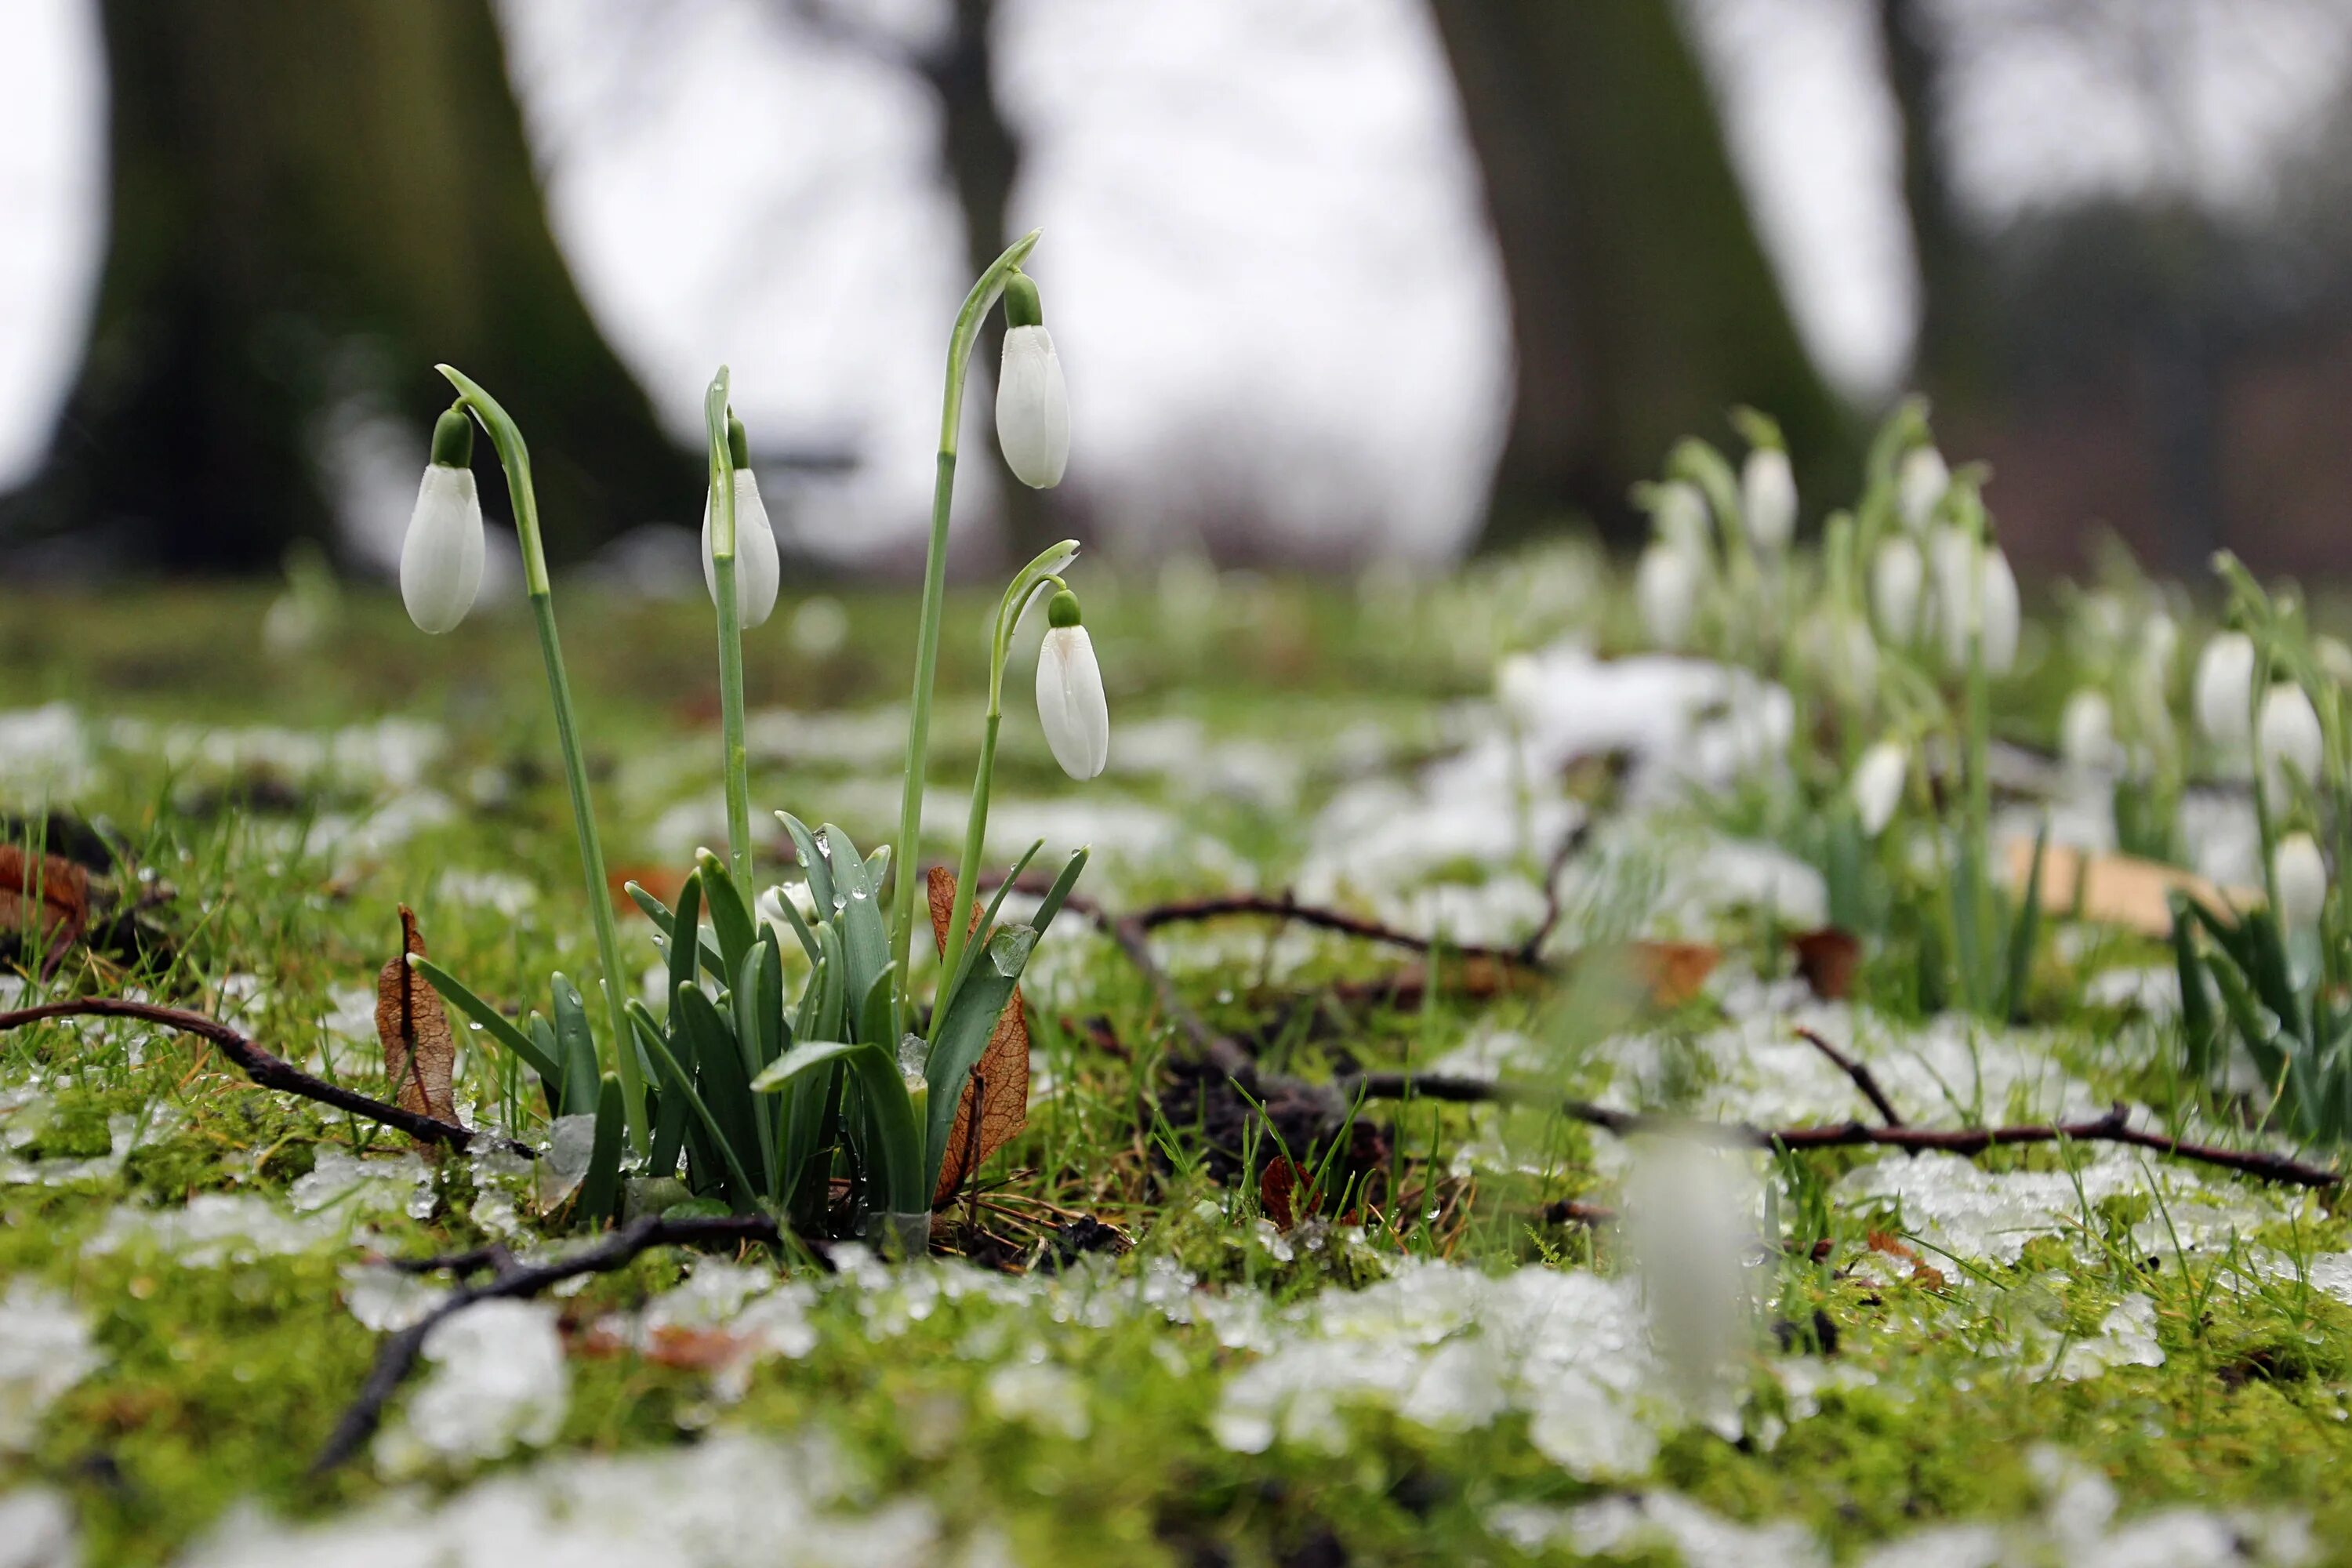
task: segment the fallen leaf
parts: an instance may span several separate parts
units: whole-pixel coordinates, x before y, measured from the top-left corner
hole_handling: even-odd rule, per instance
[[[1651,1003],[1663,1009],[1675,1008],[1696,998],[1720,960],[1720,950],[1713,944],[1691,942],[1634,941],[1595,952],[1591,955],[1605,963],[1617,962],[1640,984]]]
[[[1911,1266],[1911,1281],[1927,1288],[1940,1289],[1948,1283],[1942,1272],[1928,1263],[1913,1248],[1891,1233],[1873,1230],[1867,1234],[1866,1242],[1871,1250],[1908,1262]]]
[[[83,867],[55,854],[36,855],[16,844],[0,844],[0,932],[25,933],[41,954],[45,972],[82,935],[89,917],[89,876]]]
[[[1016,985],[964,1088],[957,1109],[934,1196],[934,1205],[945,1203],[966,1179],[1025,1125],[1029,1077],[1029,1035],[1021,991]],[[950,919],[956,905],[955,877],[944,867],[931,867],[927,879],[927,891],[935,940],[943,955]],[[975,899],[966,932],[975,933],[983,911]]]
[[[404,952],[385,964],[379,973],[376,1025],[384,1057],[387,1079],[395,1087],[394,1100],[404,1110],[453,1123],[459,1121],[452,1096],[455,1043],[440,998],[405,961],[405,954],[426,955],[425,944],[412,910],[404,905],[399,907]]]
[[[2175,866],[2119,854],[2085,855],[2068,846],[2050,844],[2044,847],[2040,896],[2041,908],[2048,913],[2070,914],[2079,909],[2082,919],[2129,928],[2155,937],[2168,936],[2171,929],[2170,893],[2182,890],[2218,910],[2247,908],[2262,900],[2253,890],[2224,887]],[[2019,837],[2007,843],[2005,858],[2011,887],[2021,891],[2029,881],[2033,856],[2033,841]]]
[[[616,909],[625,911],[635,907],[626,891],[627,884],[633,881],[666,906],[675,909],[687,874],[666,865],[647,863],[624,865],[613,868],[607,873],[608,892]]]
[[[1284,1233],[1290,1231],[1301,1218],[1312,1217],[1319,1210],[1323,1194],[1308,1184],[1304,1172],[1287,1156],[1278,1155],[1267,1163],[1261,1176],[1259,1195],[1262,1212]]]
[[[1798,971],[1816,997],[1832,1002],[1849,998],[1861,955],[1859,941],[1853,934],[1835,927],[1824,927],[1793,935],[1790,940],[1796,955]]]

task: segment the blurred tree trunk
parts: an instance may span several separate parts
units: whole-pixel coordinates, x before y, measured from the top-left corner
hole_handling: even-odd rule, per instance
[[[635,521],[695,516],[702,483],[700,459],[674,447],[588,313],[552,238],[488,0],[212,0],[183,5],[102,0],[111,152],[110,240],[86,358],[45,468],[8,506],[16,532],[73,532],[140,564],[172,571],[272,569],[290,541],[331,537],[331,502],[320,459],[331,415],[356,401],[398,416],[422,431],[451,395],[432,363],[455,363],[499,395],[530,438],[547,543],[557,558],[576,557]],[[483,493],[502,508],[503,487],[488,479]]]
[[[1878,0],[1878,20],[1888,84],[1898,112],[1902,142],[1902,186],[1920,282],[1920,309],[1911,377],[1950,412],[1977,408],[1993,395],[1993,350],[1984,314],[1991,308],[1985,248],[1968,229],[1952,181],[1949,157],[1940,128],[1942,80],[1947,54],[1926,0]]]
[[[1808,487],[1851,479],[1852,423],[1809,359],[1752,225],[1701,68],[1667,0],[1430,0],[1482,172],[1512,310],[1517,393],[1479,548],[1509,547],[1583,512],[1618,542],[1638,536],[1626,490],[1657,468],[1678,436],[1720,432],[1728,407],[1749,403],[1780,420]]]

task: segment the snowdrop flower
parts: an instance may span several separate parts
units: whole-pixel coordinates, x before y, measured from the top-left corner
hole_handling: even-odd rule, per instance
[[[1066,589],[1055,592],[1049,603],[1049,626],[1041,643],[1035,687],[1041,724],[1055,760],[1072,778],[1082,781],[1097,776],[1107,765],[1109,733],[1108,709],[1097,662],[1075,595]]]
[[[752,468],[749,466],[747,437],[741,420],[729,415],[730,458],[736,527],[736,593],[740,627],[747,629],[762,625],[772,615],[779,595],[781,575],[780,553]],[[701,531],[702,559],[707,589],[715,605],[719,597],[713,540],[713,501],[707,496]]]
[[[441,414],[434,433],[431,460],[425,469],[401,552],[399,574],[404,603],[414,624],[428,634],[444,634],[461,623],[478,597],[486,561],[484,525],[475,479],[471,471],[472,426],[468,415],[454,407]]]
[[[1898,512],[1906,527],[1915,533],[1925,531],[1949,487],[1950,472],[1943,457],[1934,446],[1919,446],[1906,452],[1899,463],[1896,479]]]
[[[1908,768],[1908,750],[1897,741],[1882,741],[1870,747],[1858,763],[1850,784],[1850,795],[1864,835],[1874,838],[1882,833],[1892,819],[1899,805]]]
[[[1681,648],[1692,626],[1701,568],[1693,552],[1663,538],[1653,542],[1645,550],[1636,569],[1635,597],[1646,636],[1654,646],[1670,650]]]
[[[1867,701],[1875,694],[1878,674],[1878,647],[1867,624],[1859,616],[1834,610],[1826,616],[1811,618],[1800,635],[1800,645],[1811,667],[1840,701],[1853,707]]]
[[[1708,506],[1703,491],[1687,480],[1668,480],[1652,487],[1647,494],[1655,539],[1685,551],[1696,563],[1706,559],[1709,539]]]
[[[2352,686],[2352,647],[2333,636],[2320,635],[2313,638],[2312,650],[2315,661],[2326,678],[2338,685]]]
[[[1043,323],[1038,294],[1034,281],[1016,272],[1005,287],[1004,304],[1007,323],[997,389],[996,423],[1001,450],[1017,479],[1035,489],[1050,489],[1061,482],[1066,465],[1070,440],[1068,404],[1063,374],[1050,334]]]
[[[2233,754],[2244,753],[2252,742],[2252,689],[2256,655],[2252,637],[2240,631],[2218,632],[2200,651],[2193,681],[2193,705],[2199,729],[2215,746]]]
[[[2258,721],[2258,742],[2267,791],[2273,800],[2283,799],[2287,786],[2285,771],[2290,765],[2303,781],[2315,784],[2320,776],[2324,742],[2319,719],[2307,694],[2296,683],[2283,681],[2273,684],[2263,701]]]
[[[1872,562],[1871,603],[1882,634],[1895,644],[1910,644],[1917,628],[1925,574],[1924,562],[1916,542],[1899,533],[1882,542]]]
[[[1745,461],[1742,476],[1742,510],[1750,540],[1759,551],[1778,554],[1792,541],[1798,512],[1798,495],[1789,454],[1778,447],[1759,447],[1750,450]]]
[[[2021,608],[2017,583],[2003,552],[1989,542],[1983,542],[1973,595],[1970,589],[1970,563],[1980,547],[1969,534],[1956,527],[1940,530],[1931,541],[1931,557],[1935,572],[1937,616],[1946,658],[1954,668],[1965,666],[1969,656],[1971,609],[1980,617],[1982,657],[1988,674],[2006,674],[2014,665],[2018,645]]]
[[[2063,711],[2060,728],[2060,755],[2065,766],[2077,773],[2090,773],[2110,766],[2115,753],[2115,736],[2112,707],[2105,693],[2087,686],[2072,693]]]
[[[2273,875],[2278,900],[2278,913],[2283,928],[2291,932],[2308,930],[2317,925],[2327,891],[2327,874],[2321,850],[2310,833],[2298,831],[2280,838],[2273,854]]]
[[[1543,693],[1543,679],[1538,663],[1531,655],[1522,652],[1507,656],[1497,666],[1496,682],[1496,700],[1510,726],[1523,731],[1532,726],[1540,715]]]
[[[1652,1339],[1685,1400],[1701,1403],[1716,1386],[1726,1363],[1738,1351],[1750,1310],[1747,1271],[1748,1255],[1758,1244],[1760,1191],[1747,1154],[1687,1142],[1644,1140],[1635,1148],[1633,1167],[1625,1187],[1625,1234],[1649,1320]]]

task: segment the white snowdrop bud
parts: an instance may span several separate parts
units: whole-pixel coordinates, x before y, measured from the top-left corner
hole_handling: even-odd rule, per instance
[[[2004,553],[1990,542],[1980,547],[1958,527],[1938,530],[1931,540],[1930,553],[1936,579],[1937,614],[1946,659],[1955,669],[1965,666],[1969,657],[1972,612],[1981,630],[1982,657],[1988,674],[2004,675],[2014,666],[2020,628],[2021,605],[2015,578]],[[1972,593],[1970,563],[1979,562]]]
[[[2314,637],[2312,643],[2313,657],[2320,670],[2330,680],[2340,686],[2352,686],[2352,647],[2338,638],[2323,634]]]
[[[2213,745],[2234,754],[2246,752],[2252,740],[2252,689],[2256,653],[2252,638],[2242,632],[2224,631],[2216,634],[2201,649],[2194,675],[2193,705],[2199,729]]]
[[[474,476],[469,468],[473,430],[469,416],[455,408],[444,412],[436,425],[431,460],[425,468],[401,552],[399,574],[404,603],[415,625],[428,634],[446,633],[458,625],[469,612],[478,594],[486,560],[484,525]]]
[[[2112,707],[2106,695],[2096,689],[2085,687],[2072,693],[2063,711],[2060,727],[2060,755],[2066,767],[2082,773],[2097,771],[2112,765],[2116,748]]]
[[[1646,547],[1636,570],[1635,596],[1645,634],[1655,647],[1671,650],[1682,648],[1692,626],[1700,573],[1698,563],[1689,551],[1661,539]]]
[[[1745,460],[1742,477],[1742,508],[1750,541],[1760,550],[1774,554],[1787,548],[1793,537],[1800,501],[1789,454],[1780,447],[1765,447],[1752,449]]]
[[[1624,1187],[1624,1235],[1641,1289],[1653,1342],[1685,1400],[1706,1400],[1741,1342],[1751,1309],[1748,1282],[1748,1257],[1759,1244],[1759,1187],[1747,1153],[1688,1142],[1645,1139],[1636,1145],[1633,1166]]]
[[[739,466],[732,470],[736,528],[736,592],[740,626],[747,629],[760,626],[771,616],[778,599],[781,581],[780,552],[751,468]],[[713,510],[707,497],[701,533],[703,564],[707,589],[715,605],[719,595],[713,540]]]
[[[1940,452],[1932,446],[1919,446],[1906,452],[1899,463],[1896,479],[1898,512],[1905,526],[1916,533],[1925,531],[1950,485],[1949,468]]]
[[[2310,833],[2298,831],[2280,838],[2273,854],[2273,871],[2282,927],[2290,931],[2307,930],[2318,924],[2327,889],[2327,873],[2321,850]]]
[[[1097,776],[1107,765],[1109,731],[1108,708],[1097,661],[1075,595],[1061,589],[1049,602],[1049,626],[1040,645],[1036,692],[1041,725],[1056,761],[1072,778],[1082,781]]]
[[[1900,803],[1909,763],[1907,748],[1895,741],[1882,741],[1872,745],[1864,754],[1850,782],[1850,795],[1864,835],[1874,838],[1888,826]]]
[[[2268,793],[2274,801],[2283,800],[2288,785],[2286,771],[2290,766],[2302,780],[2315,784],[2319,781],[2324,742],[2320,721],[2309,697],[2297,683],[2283,681],[2273,684],[2263,701],[2258,721],[2258,743]]]
[[[1688,480],[1668,480],[1652,488],[1649,498],[1654,538],[1685,551],[1695,563],[1705,560],[1710,535],[1708,504],[1703,492]]]
[[[1915,541],[1899,533],[1887,538],[1879,545],[1872,563],[1871,604],[1882,635],[1897,645],[1909,645],[1917,630],[1926,565]]]
[[[1877,643],[1865,621],[1855,616],[1836,611],[1809,619],[1801,633],[1799,646],[1809,667],[1840,702],[1855,707],[1868,700],[1875,693],[1879,663]]]
[[[1035,285],[1025,275],[1015,273],[1005,287],[1004,302],[1007,321],[997,390],[996,422],[1001,449],[1015,478],[1035,489],[1051,489],[1061,481],[1066,466],[1070,440],[1068,404],[1063,374],[1050,334],[1043,324]]]
[[[1538,662],[1531,656],[1523,652],[1508,655],[1496,666],[1496,700],[1512,727],[1522,730],[1531,727],[1540,715],[1543,694],[1543,680]]]

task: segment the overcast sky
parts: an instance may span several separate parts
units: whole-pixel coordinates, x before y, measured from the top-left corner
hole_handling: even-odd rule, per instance
[[[1244,495],[1301,541],[1337,531],[1433,554],[1469,527],[1502,426],[1508,355],[1503,292],[1451,86],[1419,0],[1003,0],[1003,95],[1031,151],[1013,221],[1047,230],[1033,264],[1073,389],[1073,481],[1101,501],[1109,529],[1163,529],[1200,503]],[[699,438],[698,392],[718,362],[733,365],[738,405],[760,436],[855,442],[866,466],[804,510],[821,546],[852,554],[910,536],[925,514],[945,328],[965,284],[953,209],[934,172],[932,109],[919,88],[881,59],[792,27],[778,0],[503,0],[499,9],[559,234],[593,309],[683,438]],[[1974,0],[1951,11],[1970,67],[1953,107],[1964,191],[1987,216],[2094,189],[2182,185],[2221,205],[2260,203],[2269,163],[2344,78],[2347,6],[2321,0],[2140,0],[2087,9],[2126,23],[2053,27],[2051,0]],[[1897,193],[1895,124],[1880,74],[1870,0],[1687,0],[1743,174],[1809,344],[1837,385],[1867,402],[1900,384],[1916,288]],[[79,353],[102,237],[103,89],[90,0],[0,0],[0,486],[37,461]],[[932,14],[924,0],[866,7],[916,31]]]

